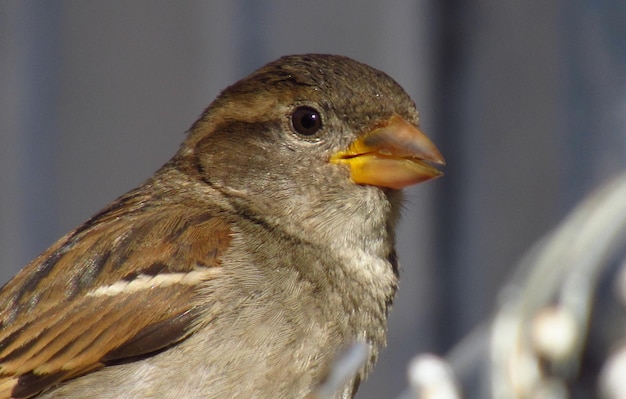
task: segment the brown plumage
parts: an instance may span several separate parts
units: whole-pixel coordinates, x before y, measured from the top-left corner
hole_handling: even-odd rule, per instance
[[[366,367],[336,397],[352,397],[359,382],[370,369],[384,340],[387,314],[397,286],[397,263],[394,250],[394,231],[402,187],[440,175],[428,162],[444,163],[436,148],[417,129],[418,115],[410,98],[389,76],[345,57],[322,55],[282,57],[225,90],[193,126],[177,154],[143,185],[128,193],[57,242],[15,276],[0,292],[0,398],[90,398],[149,397],[167,398],[220,397],[296,398],[306,396],[321,380],[335,353],[357,339],[371,345],[371,358]]]

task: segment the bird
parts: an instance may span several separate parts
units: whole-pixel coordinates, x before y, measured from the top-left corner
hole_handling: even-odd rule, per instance
[[[345,56],[322,54],[284,55],[223,90],[192,125],[174,156],[141,185],[125,194],[60,239],[15,275],[0,291],[0,398],[305,398],[323,382],[336,354],[352,342],[366,342],[370,355],[357,374],[336,393],[336,398],[352,398],[361,382],[371,370],[385,342],[388,315],[397,289],[399,266],[395,248],[395,230],[402,205],[402,188],[441,176],[445,158],[421,130],[415,103],[399,84],[383,72]]]

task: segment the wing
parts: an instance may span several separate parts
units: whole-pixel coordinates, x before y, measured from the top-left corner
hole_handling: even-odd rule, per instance
[[[0,398],[29,398],[51,385],[105,366],[149,355],[175,344],[186,337],[190,324],[196,316],[196,287],[199,282],[217,277],[220,272],[220,257],[230,241],[230,231],[227,222],[204,209],[170,203],[165,210],[140,192],[123,197],[79,228],[65,236],[16,275],[0,292]]]

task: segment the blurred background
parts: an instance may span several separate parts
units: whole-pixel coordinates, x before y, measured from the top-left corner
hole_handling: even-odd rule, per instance
[[[432,138],[446,158],[445,177],[410,189],[397,244],[403,268],[399,295],[389,325],[388,346],[369,380],[361,387],[358,399],[394,397],[406,386],[406,365],[413,354],[424,351],[444,353],[493,310],[501,284],[511,275],[513,266],[528,248],[552,228],[592,188],[626,167],[626,2],[619,0],[549,0],[538,2],[427,0],[314,2],[284,1],[69,1],[4,0],[0,4],[0,281],[4,282],[50,244],[118,196],[142,182],[173,155],[189,127],[220,90],[277,57],[292,53],[322,52],[346,55],[385,71],[405,87],[420,109],[423,130]]]

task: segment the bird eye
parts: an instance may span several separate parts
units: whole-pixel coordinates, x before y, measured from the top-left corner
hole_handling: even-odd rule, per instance
[[[291,116],[291,121],[294,131],[305,136],[310,136],[318,132],[322,126],[321,114],[313,108],[306,106],[301,106],[294,110]]]

